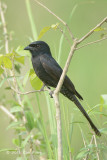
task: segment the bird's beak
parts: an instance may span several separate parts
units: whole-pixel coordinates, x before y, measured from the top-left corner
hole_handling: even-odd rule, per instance
[[[30,50],[30,47],[28,46],[23,49],[25,50]]]

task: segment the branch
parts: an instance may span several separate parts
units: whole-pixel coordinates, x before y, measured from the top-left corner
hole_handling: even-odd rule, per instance
[[[54,95],[53,95],[55,103],[56,108],[56,112],[57,126],[57,131],[58,147],[58,160],[62,160],[63,158],[62,142],[62,135],[61,120],[61,113],[60,108],[59,97],[59,93],[61,88],[63,84],[64,79],[66,75],[68,68],[70,64],[70,62],[74,52],[77,45],[77,41],[76,38],[72,46],[71,45],[71,49],[67,60],[61,76],[57,86],[54,92]]]
[[[68,70],[68,68],[70,64],[71,59],[75,50],[78,43],[77,39],[75,39],[73,45],[71,47],[70,53],[69,54],[64,68],[61,76],[58,83],[56,88],[54,92],[54,94],[58,94],[59,93],[61,88],[66,74]]]
[[[36,0],[34,0],[34,1],[45,9],[51,14],[55,17],[65,26],[66,26],[67,29],[72,39],[73,41],[74,39],[74,37],[69,27],[66,22],[62,20],[62,19],[49,9],[43,4],[40,2]]]
[[[94,139],[94,135],[93,135],[90,142],[90,146],[92,144]],[[89,158],[89,153],[88,153],[85,158],[84,160],[88,160]],[[87,150],[90,151],[90,149]]]
[[[2,8],[2,4],[0,0],[0,14],[3,27],[4,34],[5,44],[5,49],[7,54],[9,51],[8,38],[8,34],[6,26],[6,23],[4,15]]]
[[[14,121],[17,122],[17,120],[14,115],[9,112],[8,109],[1,105],[0,104],[0,109],[10,118]]]
[[[62,28],[58,26],[57,28],[59,29],[64,36],[65,38],[68,42],[71,47],[71,43],[64,31],[61,29]]]
[[[102,41],[106,39],[107,39],[107,37],[104,37],[104,38],[91,42],[88,43],[81,46],[75,49],[77,50],[89,45],[97,43]]]
[[[2,8],[2,4],[0,1],[0,13],[1,19],[3,26],[4,35],[5,43],[5,49],[6,53],[9,53],[9,46],[7,34],[8,33],[7,30],[5,19],[5,18]],[[13,62],[13,67],[11,71],[10,70],[10,75],[14,77],[13,80],[13,86],[14,86],[16,91],[18,91],[19,88],[17,82],[14,71],[14,64]],[[26,122],[26,118],[25,115],[24,108],[21,98],[22,97],[18,94],[16,94],[17,100],[19,104],[20,104],[23,109],[23,120],[25,124]],[[11,116],[13,115],[9,113],[7,109],[6,111],[5,107],[4,109],[2,105],[1,109],[9,116],[15,120],[13,116]],[[6,68],[4,68],[6,76],[7,76],[7,72]],[[32,158],[33,156],[33,154],[31,153]],[[26,133],[29,135],[29,132]],[[34,159],[33,157],[32,159]],[[10,86],[11,88],[11,85]]]
[[[76,48],[78,44],[79,44],[87,38],[93,33],[96,28],[100,27],[103,23],[107,21],[107,17],[97,25],[93,29],[80,39],[79,40],[75,39],[68,25],[59,17],[49,9],[43,4],[36,0],[34,1],[44,8],[51,14],[55,17],[64,25],[65,25],[73,41],[73,46],[72,44],[71,49],[68,57],[64,68],[62,74],[55,90],[53,95],[55,103],[56,109],[56,113],[57,127],[57,131],[58,147],[58,160],[62,160],[63,158],[62,140],[62,135],[61,120],[61,113],[59,99],[59,93],[64,81],[64,79],[66,75],[68,68],[70,64],[71,59],[73,55],[74,51],[85,46],[85,45],[78,48]],[[89,44],[85,44],[88,45],[99,42],[99,39],[98,41],[92,42],[90,42]],[[63,34],[62,30],[61,31]],[[65,38],[67,39],[66,36]]]
[[[12,87],[11,88],[12,90],[18,94],[23,95],[25,95],[37,92],[50,91],[49,89],[43,90],[45,89],[41,90],[42,89],[33,91],[24,92],[24,93],[17,90]]]
[[[107,17],[106,17],[98,24],[90,31],[78,41],[78,45],[80,43],[90,36],[94,31],[96,29],[102,25],[103,23],[107,22]]]
[[[96,148],[97,150],[98,148],[97,143],[95,135],[93,135]],[[96,151],[97,159],[98,160],[100,160],[99,156],[98,151]]]

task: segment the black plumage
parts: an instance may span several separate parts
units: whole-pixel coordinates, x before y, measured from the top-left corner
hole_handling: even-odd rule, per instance
[[[32,62],[34,70],[36,74],[46,86],[54,87],[54,89],[57,85],[60,77],[62,73],[62,69],[52,56],[51,53],[50,49],[48,45],[48,44],[43,41],[37,41],[33,42],[26,47],[25,50],[29,50],[32,56]],[[74,102],[79,109],[89,122],[91,126],[97,135],[99,136],[101,135],[99,131],[94,124],[84,109],[80,103],[77,98],[80,98],[78,99],[83,100],[82,96],[77,92],[73,84],[70,79],[69,79],[66,75],[62,86],[60,92],[69,99]]]

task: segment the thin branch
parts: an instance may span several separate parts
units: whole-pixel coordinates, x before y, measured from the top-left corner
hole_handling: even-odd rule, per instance
[[[82,130],[80,129],[83,141],[85,147],[86,149],[86,144],[83,134]]]
[[[97,143],[95,135],[93,135],[96,148],[97,152],[96,150],[97,160],[100,160],[99,156]]]
[[[72,33],[68,25],[59,17],[44,5],[38,1],[36,0],[34,1],[44,8],[51,14],[55,17],[64,25],[65,25],[73,41],[73,46],[72,44],[71,49],[69,55],[67,59],[66,64],[64,68],[61,76],[57,86],[55,90],[53,95],[55,103],[56,108],[56,112],[57,126],[57,131],[58,147],[58,160],[62,160],[63,158],[62,140],[62,135],[61,120],[61,113],[59,99],[59,93],[64,81],[65,76],[67,72],[68,68],[70,64],[71,59],[75,50],[76,50],[77,45],[79,44],[87,38],[93,33],[96,28],[100,27],[103,23],[107,22],[107,17],[102,20],[104,21],[102,21],[95,27],[84,36],[80,39],[78,40],[74,38]],[[96,43],[98,42],[93,42]]]
[[[104,38],[91,42],[88,43],[81,46],[75,49],[77,50],[89,45],[97,43],[102,41],[106,39],[107,39],[107,37],[104,37]]]
[[[18,94],[23,95],[31,94],[32,93],[39,92],[48,91],[48,89],[44,90],[38,90],[25,92],[24,93],[17,90],[12,87],[11,88],[12,90]]]
[[[58,160],[62,160],[63,158],[62,142],[62,135],[61,120],[61,113],[59,99],[59,93],[61,88],[63,84],[64,79],[67,72],[68,68],[70,64],[70,62],[74,52],[77,45],[77,41],[76,38],[72,46],[67,60],[61,76],[57,86],[55,90],[53,95],[55,103],[56,108],[56,112],[57,126],[57,131],[58,147]]]
[[[0,109],[10,118],[14,121],[17,122],[17,120],[14,115],[9,112],[7,108],[2,105],[0,105]]]
[[[68,68],[70,64],[70,62],[76,47],[78,43],[77,39],[75,39],[73,45],[71,47],[70,53],[69,54],[64,68],[61,76],[58,83],[56,88],[54,92],[54,94],[56,94],[57,95],[60,91],[61,88],[66,74],[68,70]]]
[[[7,29],[5,21],[5,17],[2,9],[2,4],[0,1],[0,11],[1,19],[3,26],[4,35],[5,41],[5,49],[6,53],[9,53],[9,47],[7,34],[7,32],[8,34]],[[14,71],[14,64],[13,62],[12,69],[10,72],[10,75],[13,76],[13,86],[14,86],[16,91],[18,91],[19,88],[17,82]],[[26,119],[25,115],[24,108],[21,98],[20,94],[16,94],[17,99],[18,103],[22,106],[23,110],[23,119],[24,123],[26,123]],[[7,77],[7,71],[5,68],[5,73]],[[6,113],[9,115],[10,115],[8,111],[7,113],[6,111],[4,108],[5,112]],[[31,153],[32,158],[33,156],[33,154]],[[26,133],[29,135],[29,132]],[[12,114],[11,117],[12,119]],[[34,159],[33,157],[32,159]]]
[[[90,142],[90,146],[92,144],[94,139],[94,135],[93,135]],[[85,158],[84,160],[88,160],[89,156],[89,153],[88,153]],[[87,150],[90,151],[90,149]]]
[[[94,31],[96,29],[106,22],[107,22],[107,17],[105,17],[102,21],[91,30],[84,36],[78,41],[78,45],[80,43],[90,36]]]
[[[58,26],[57,28],[59,29],[64,36],[65,38],[68,42],[71,47],[71,43],[64,31],[61,29],[62,28]]]
[[[4,34],[5,44],[5,49],[7,54],[9,51],[8,38],[8,34],[6,26],[6,23],[4,15],[2,8],[2,4],[0,0],[0,14],[3,27]]]
[[[65,25],[72,39],[73,41],[74,39],[74,37],[69,27],[65,21],[64,21],[58,16],[48,8],[43,4],[40,2],[36,0],[34,0],[34,1],[45,9],[51,14],[55,17],[64,25]]]

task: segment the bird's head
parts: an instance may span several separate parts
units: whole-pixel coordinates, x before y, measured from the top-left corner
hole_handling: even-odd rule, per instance
[[[33,57],[34,57],[40,54],[45,54],[46,53],[51,55],[50,49],[47,43],[43,41],[37,41],[33,42],[23,49],[25,50],[29,50]]]

